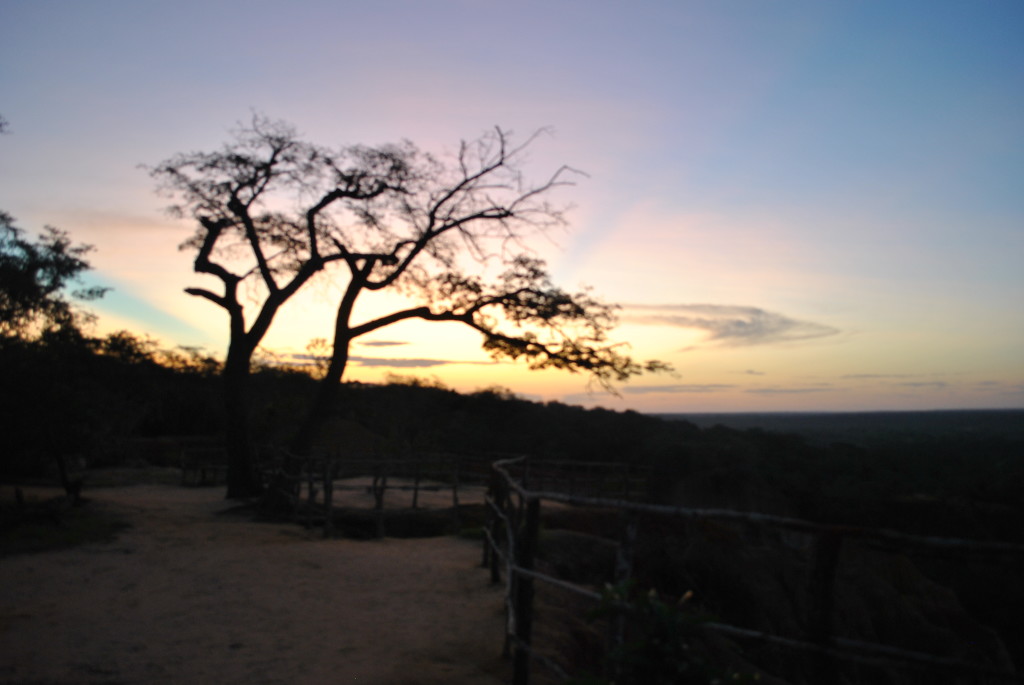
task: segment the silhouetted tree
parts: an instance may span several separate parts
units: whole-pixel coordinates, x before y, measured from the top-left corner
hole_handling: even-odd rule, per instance
[[[568,293],[553,284],[543,262],[533,256],[525,243],[539,232],[564,221],[561,212],[546,199],[552,190],[567,183],[568,167],[563,166],[543,182],[531,185],[524,181],[519,168],[524,152],[536,136],[515,147],[504,130],[497,129],[472,142],[463,142],[453,160],[446,163],[428,155],[417,155],[418,167],[383,216],[366,216],[359,230],[331,235],[340,252],[346,285],[337,311],[330,363],[308,417],[292,444],[295,451],[306,452],[330,410],[348,362],[352,340],[407,319],[461,323],[482,334],[484,349],[496,359],[526,359],[531,369],[554,368],[587,372],[604,387],[642,371],[668,368],[660,362],[638,363],[606,339],[615,322],[613,307],[601,303],[587,292]],[[412,305],[368,321],[352,321],[357,300],[368,293],[387,290],[401,292]]]
[[[245,389],[253,354],[281,306],[317,273],[336,261],[347,279],[337,313],[330,364],[308,417],[298,432],[293,447],[305,452],[329,411],[355,338],[407,319],[462,322],[483,334],[485,347],[494,357],[527,358],[532,367],[589,371],[601,384],[663,366],[655,361],[642,366],[605,341],[614,320],[611,309],[585,293],[570,294],[553,286],[542,262],[530,256],[523,244],[532,232],[562,222],[562,215],[545,200],[550,190],[565,184],[566,166],[538,185],[524,183],[518,165],[529,142],[514,148],[500,128],[474,142],[462,144],[453,161],[446,163],[407,144],[374,148],[355,146],[335,151],[301,141],[290,126],[257,117],[219,152],[182,154],[159,165],[151,171],[179,201],[173,209],[198,221],[197,232],[182,247],[197,250],[194,271],[218,277],[224,286],[221,294],[199,287],[186,291],[223,307],[230,317],[230,342],[224,368],[229,476],[228,497],[247,496],[256,490],[246,429]],[[417,304],[360,324],[351,321],[356,303],[365,292],[396,290]],[[489,279],[462,271],[466,262],[486,264],[498,260],[503,272]],[[242,288],[258,303],[255,316],[246,318],[240,292]]]
[[[68,292],[68,287],[80,279],[81,274],[91,268],[85,257],[93,248],[83,244],[73,244],[65,232],[48,226],[35,242],[26,238],[23,231],[15,226],[13,216],[0,210],[0,337],[7,338],[32,339],[45,335],[56,335],[62,333],[78,333],[80,324],[89,315],[75,306],[74,299],[87,300],[100,298],[106,289],[94,287]]]
[[[225,392],[225,436],[229,462],[228,497],[245,497],[258,492],[248,435],[246,393],[252,357],[280,307],[329,262],[347,256],[330,236],[352,223],[372,223],[387,205],[376,201],[388,191],[399,194],[410,177],[412,150],[408,147],[351,147],[334,150],[301,142],[292,127],[255,116],[250,125],[235,132],[234,140],[218,151],[181,154],[151,168],[151,173],[178,202],[170,208],[174,214],[194,218],[199,226],[181,248],[196,250],[194,272],[215,276],[223,285],[222,293],[203,288],[188,288],[185,292],[208,300],[224,309],[229,316],[229,346],[223,369]],[[247,318],[243,297],[256,303],[255,315]]]
[[[56,462],[62,482],[69,495],[77,497],[81,485],[69,480],[63,447],[53,437],[74,434],[74,428],[65,424],[55,432],[53,418],[60,410],[56,403],[68,400],[53,391],[62,380],[58,370],[66,372],[88,350],[89,342],[82,333],[81,324],[91,316],[77,307],[74,299],[96,299],[106,291],[101,288],[85,288],[72,292],[67,290],[90,266],[84,257],[92,250],[91,246],[72,243],[66,233],[49,226],[35,241],[27,238],[8,213],[0,211],[0,350],[4,355],[3,373],[5,389],[2,405],[4,422],[17,417],[23,425],[12,431],[4,425],[5,444],[15,461],[29,453],[35,462],[39,451],[48,452]],[[46,360],[35,368],[36,373],[26,378],[16,378],[36,360]],[[40,396],[54,401],[37,402]]]

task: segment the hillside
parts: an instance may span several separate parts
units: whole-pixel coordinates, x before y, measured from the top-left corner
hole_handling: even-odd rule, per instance
[[[822,523],[884,528],[921,535],[1024,543],[1024,441],[1020,429],[1021,412],[978,412],[899,414],[692,417],[691,421],[523,400],[499,388],[464,395],[436,385],[400,380],[390,385],[345,384],[335,413],[319,441],[319,451],[336,457],[406,457],[427,452],[466,455],[486,463],[500,454],[525,454],[536,460],[627,463],[648,473],[647,499],[657,503],[760,511]],[[220,386],[215,367],[198,363],[161,364],[144,355],[54,354],[53,350],[24,348],[3,355],[3,370],[12,381],[3,393],[3,424],[8,440],[1,473],[8,482],[56,478],[58,461],[75,470],[134,463],[177,466],[181,440],[218,441]],[[782,589],[803,582],[782,560],[746,543],[731,557],[682,528],[660,536],[690,550],[653,569],[646,580],[665,592],[703,591],[709,609],[735,622],[792,622],[793,607]],[[877,577],[870,592],[888,598],[898,582],[905,583],[901,593],[920,596],[934,615],[996,630],[995,654],[1024,655],[1024,631],[1018,618],[1024,607],[1020,562],[974,563],[913,557]],[[255,373],[252,423],[260,444],[287,445],[312,393],[310,377],[267,365]],[[853,585],[843,591],[848,610],[890,630],[910,630],[907,623],[877,623],[881,607],[898,604],[862,605]],[[735,559],[772,569],[775,585],[749,586]],[[728,604],[728,596],[759,597],[760,614]]]

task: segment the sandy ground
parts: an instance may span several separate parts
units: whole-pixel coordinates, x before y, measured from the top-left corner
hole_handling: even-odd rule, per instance
[[[165,485],[139,485],[87,491],[95,504],[121,512],[133,524],[112,543],[0,559],[0,683],[68,684],[161,683],[353,683],[411,685],[508,682],[509,665],[500,658],[503,630],[502,592],[479,566],[480,544],[457,538],[362,541],[319,539],[319,532],[285,524],[257,523],[227,510],[222,488],[187,488]]]

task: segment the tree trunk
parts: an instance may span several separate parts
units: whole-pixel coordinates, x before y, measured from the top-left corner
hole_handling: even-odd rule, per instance
[[[375,262],[369,259],[361,270],[353,270],[351,280],[339,305],[335,321],[331,360],[324,378],[319,383],[315,399],[304,421],[294,436],[290,446],[293,452],[299,456],[309,456],[319,434],[330,415],[338,394],[338,389],[349,359],[349,349],[353,339],[350,325],[350,321],[357,297],[362,291]]]
[[[337,347],[325,377],[319,382],[316,395],[305,419],[291,441],[291,451],[298,456],[309,456],[324,424],[330,416],[333,409],[338,395],[338,391],[348,360],[348,344],[346,343],[339,351]]]
[[[255,471],[249,434],[248,417],[248,404],[246,394],[248,386],[251,353],[247,354],[235,345],[231,345],[223,372],[225,412],[225,448],[227,456],[227,499],[249,498],[260,494],[261,490]]]

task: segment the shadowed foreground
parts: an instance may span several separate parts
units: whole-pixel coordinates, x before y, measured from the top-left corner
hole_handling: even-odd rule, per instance
[[[2,559],[0,572],[0,683],[304,683],[347,682],[392,684],[501,683],[508,670],[499,655],[504,632],[501,588],[489,586],[487,573],[479,569],[479,544],[451,537],[380,541],[322,540],[296,526],[259,523],[222,511],[228,506],[219,489],[187,489],[159,484],[89,490],[93,504],[115,511],[133,524],[115,542]]]

